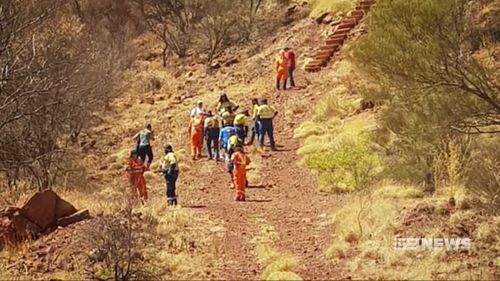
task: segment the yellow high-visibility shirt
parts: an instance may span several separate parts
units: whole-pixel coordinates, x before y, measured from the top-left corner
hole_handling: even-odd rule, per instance
[[[229,150],[238,144],[239,140],[239,137],[236,135],[234,135],[230,137],[228,141],[228,150]]]
[[[252,117],[255,121],[256,120],[259,107],[259,105],[258,104],[254,104],[252,108]]]
[[[248,122],[248,117],[243,114],[237,114],[234,119],[234,120],[233,124],[236,125],[242,126],[246,126]]]
[[[261,105],[258,110],[257,113],[258,116],[263,119],[269,119],[274,117],[276,111],[272,106],[266,105]]]
[[[209,117],[205,119],[205,122],[204,127],[207,128],[220,128],[220,120],[218,116],[212,116],[214,117]]]
[[[164,169],[168,169],[171,165],[176,164],[176,170],[179,170],[178,163],[176,155],[172,152],[170,152],[164,156],[161,162],[161,168]]]
[[[234,113],[230,113],[226,111],[227,112],[222,113],[221,117],[222,117],[223,124],[233,124],[235,118],[235,114]]]

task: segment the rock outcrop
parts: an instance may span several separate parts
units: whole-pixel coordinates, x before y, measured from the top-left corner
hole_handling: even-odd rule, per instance
[[[16,206],[11,206],[0,210],[0,251],[7,245],[16,245],[27,239],[35,239],[44,234],[50,232],[58,227],[63,227],[76,222],[90,218],[89,210],[84,210],[78,211],[72,204],[59,197],[54,191],[49,190],[41,192],[38,192],[31,196],[20,199]]]

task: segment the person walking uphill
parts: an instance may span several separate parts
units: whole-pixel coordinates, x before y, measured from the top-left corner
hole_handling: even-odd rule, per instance
[[[243,151],[243,145],[239,144],[235,146],[234,151],[231,158],[231,162],[233,166],[233,171],[232,169],[233,177],[233,181],[235,188],[236,193],[235,200],[238,201],[245,201],[245,189],[247,185],[246,172],[246,168],[251,162],[249,158]]]
[[[253,124],[252,133],[249,142],[248,141],[247,145],[252,145],[256,135],[258,140],[259,131],[257,119],[257,113],[259,108],[259,104],[258,99],[254,98],[253,100],[252,98],[252,114]]]
[[[283,81],[283,90],[286,90],[286,84],[288,77],[288,65],[287,60],[285,56],[285,52],[284,50],[280,50],[276,57],[276,68],[277,72],[276,79],[276,87],[279,92],[280,88],[280,81]]]
[[[195,160],[201,158],[201,152],[203,145],[203,132],[205,115],[199,114],[198,115],[191,119],[188,130],[190,139],[192,159]]]
[[[142,200],[147,200],[148,196],[147,194],[146,183],[144,176],[145,168],[141,159],[139,158],[136,150],[132,150],[129,158],[126,170],[127,177],[130,185],[132,198],[136,198],[138,194]]]
[[[179,170],[177,158],[175,154],[171,145],[166,145],[164,149],[165,155],[161,162],[161,175],[165,178],[166,184],[166,191],[167,201],[169,206],[177,205],[176,186],[176,182],[179,175]]]
[[[285,57],[287,61],[288,71],[288,79],[290,83],[289,82],[291,88],[295,87],[295,83],[293,74],[296,67],[295,54],[295,52],[290,48],[285,48]]]
[[[145,128],[135,135],[134,135],[133,139],[137,142],[137,145],[136,150],[139,157],[142,161],[143,163],[148,163],[146,165],[146,169],[149,169],[153,159],[153,151],[151,145],[151,141],[154,141],[154,135],[152,129],[152,127],[149,123]],[[146,161],[146,155],[147,157],[147,162]]]
[[[205,118],[204,128],[208,158],[209,160],[213,159],[213,155],[215,152],[215,161],[219,161],[220,157],[219,152],[219,144],[220,124],[220,120],[218,116],[214,116],[211,111],[208,111],[206,120]]]
[[[248,109],[236,115],[233,122],[234,126],[240,128],[240,132],[238,136],[243,142],[243,144],[248,134],[248,119],[250,116]]]
[[[273,119],[278,113],[273,107],[268,105],[267,99],[263,99],[259,108],[257,112],[257,118],[259,125],[258,125],[260,130],[259,137],[259,146],[262,151],[264,147],[264,141],[266,133],[269,138],[271,151],[276,151],[274,136],[273,131]]]

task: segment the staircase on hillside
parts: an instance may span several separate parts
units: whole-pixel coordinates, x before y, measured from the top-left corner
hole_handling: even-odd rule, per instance
[[[371,7],[375,2],[375,0],[362,0],[356,7],[356,9],[350,13],[350,16],[343,18],[341,22],[334,27],[333,34],[328,37],[325,45],[321,47],[314,55],[312,60],[306,65],[305,70],[308,72],[316,72],[321,70],[321,68],[325,67],[334,55],[339,52],[341,47],[347,38],[350,32],[368,12]]]

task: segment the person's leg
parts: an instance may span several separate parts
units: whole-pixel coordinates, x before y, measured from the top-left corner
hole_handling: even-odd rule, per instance
[[[169,176],[165,176],[166,186],[166,192],[167,202],[169,206],[173,205],[172,203],[173,199],[172,190],[172,184],[171,180]]]
[[[259,123],[259,132],[258,136],[259,142],[259,146],[262,150],[264,146],[264,141],[265,129],[263,125],[263,121],[262,121],[260,122]]]
[[[148,144],[146,152],[148,158],[147,167],[148,170],[153,160],[153,151],[151,146],[149,145]]]
[[[270,144],[270,146],[271,150],[275,151],[276,150],[274,137],[273,126],[272,120],[270,120],[268,126],[268,128],[267,133],[269,138]]]
[[[141,160],[144,164],[145,163],[146,157],[146,150],[145,146],[139,146],[138,152],[138,156]]]
[[[213,158],[212,147],[212,143],[216,142],[212,139],[211,129],[206,129],[210,131],[208,131],[206,137],[206,147],[208,155],[208,158],[211,159]]]
[[[190,139],[191,151],[191,155],[193,160],[197,159],[196,158],[196,139],[194,134],[192,134]]]
[[[252,129],[252,130],[251,134],[250,139],[247,143],[247,145],[249,145],[253,144],[256,134],[256,129],[255,124]]]
[[[288,76],[290,83],[290,87],[295,87],[294,76],[293,78],[293,73],[295,69],[293,68],[289,68],[288,71]]]
[[[220,158],[220,156],[219,137],[218,139],[219,133],[219,129],[215,129],[213,133],[213,146],[215,151],[215,155],[217,162]]]
[[[177,205],[176,187],[176,183],[178,176],[178,171],[175,171],[172,179],[172,192],[174,199],[172,200],[173,205]]]
[[[276,88],[279,92],[280,88],[280,81],[278,77],[276,80]]]

